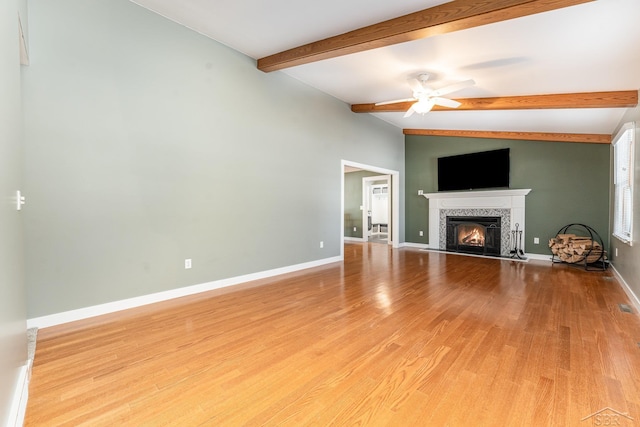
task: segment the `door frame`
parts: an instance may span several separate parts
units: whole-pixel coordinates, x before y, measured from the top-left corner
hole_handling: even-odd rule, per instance
[[[369,237],[368,222],[368,209],[371,209],[371,193],[372,187],[376,185],[374,182],[385,182],[387,186],[389,195],[387,204],[388,214],[388,218],[393,218],[392,209],[392,180],[391,175],[387,174],[388,175],[380,175],[362,178],[362,202],[363,210],[362,208],[363,239],[366,243]],[[387,240],[388,244],[391,244],[391,238],[393,227],[393,223],[391,220],[388,225],[388,236]]]
[[[379,167],[346,160],[342,159],[341,162],[340,174],[341,172],[341,200],[340,223],[340,257],[344,259],[344,197],[345,195],[344,188],[345,166],[357,168],[364,170],[391,176],[391,232],[389,236],[389,243],[394,248],[399,248],[400,238],[399,232],[400,230],[400,175],[399,171]]]

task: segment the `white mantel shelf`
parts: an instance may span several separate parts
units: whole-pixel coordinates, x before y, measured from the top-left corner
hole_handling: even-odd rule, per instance
[[[449,192],[427,193],[420,194],[429,200],[429,248],[434,249],[441,249],[440,222],[440,211],[448,209],[508,209],[510,212],[510,223],[512,228],[517,222],[520,230],[524,230],[525,220],[525,196],[529,194],[532,189],[506,189],[502,190],[471,191]]]
[[[428,199],[461,199],[483,197],[501,197],[524,196],[528,195],[531,189],[511,189],[507,190],[497,190],[475,191],[448,192],[428,193],[422,193],[423,196]]]

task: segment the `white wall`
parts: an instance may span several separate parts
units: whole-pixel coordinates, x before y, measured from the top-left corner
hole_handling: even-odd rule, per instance
[[[31,204],[26,219],[28,314],[32,318],[222,279],[335,257],[340,255],[341,191],[342,159],[404,172],[404,145],[402,131],[368,115],[353,114],[345,104],[279,72],[266,74],[256,69],[254,60],[125,0],[34,0],[29,6],[30,62],[23,75],[26,135],[26,181]],[[193,269],[183,269],[185,258],[193,259]]]

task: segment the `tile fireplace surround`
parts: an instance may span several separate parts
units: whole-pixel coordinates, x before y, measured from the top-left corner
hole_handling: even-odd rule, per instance
[[[532,189],[511,189],[507,190],[497,190],[454,192],[424,193],[423,196],[429,200],[429,249],[446,249],[445,234],[445,226],[446,216],[501,216],[501,256],[508,256],[513,246],[510,240],[512,230],[515,230],[515,224],[519,224],[519,230],[523,230],[522,237],[523,247],[525,240],[525,197]]]

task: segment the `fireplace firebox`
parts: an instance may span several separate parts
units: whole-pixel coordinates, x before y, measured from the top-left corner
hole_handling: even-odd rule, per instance
[[[456,252],[486,255],[500,256],[501,250],[501,217],[473,216],[475,217],[467,216],[462,217],[456,216],[446,216],[446,250]]]

